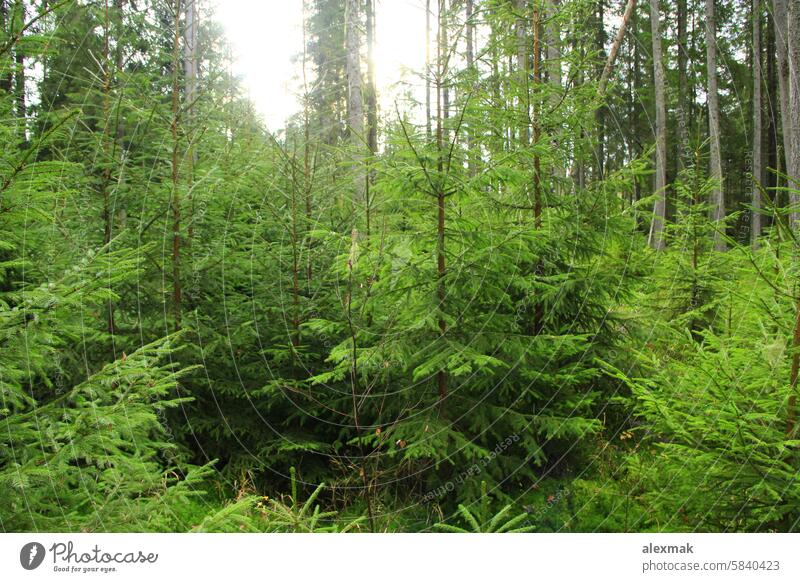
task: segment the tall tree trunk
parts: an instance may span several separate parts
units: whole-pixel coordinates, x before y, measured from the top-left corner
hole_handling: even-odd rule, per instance
[[[172,143],[171,183],[172,189],[171,203],[172,217],[172,251],[173,303],[174,325],[176,330],[181,330],[182,300],[181,273],[181,203],[179,187],[180,144],[178,131],[180,112],[179,102],[180,84],[180,28],[181,0],[174,0],[174,28],[172,65],[172,121],[171,125]]]
[[[666,218],[666,176],[667,154],[665,81],[663,66],[660,27],[659,23],[660,17],[658,0],[650,0],[650,13],[655,89],[656,113],[656,148],[655,199],[649,239],[650,245],[657,250],[663,250],[665,246],[664,235],[663,231]]]
[[[691,157],[689,143],[689,128],[690,116],[688,71],[687,20],[687,0],[677,0],[677,38],[678,88],[678,111],[680,117],[678,121],[679,138],[678,151],[678,162],[681,168],[686,168],[689,164]]]
[[[767,147],[767,168],[775,169],[778,165],[778,124],[779,94],[776,64],[776,45],[774,20],[770,9],[770,15],[767,20],[766,37],[766,61],[767,65],[766,88],[767,105],[766,109],[767,117],[766,139]],[[774,172],[766,172],[765,180],[768,192],[773,192],[777,184],[777,177]],[[769,223],[770,219],[765,216],[764,221]],[[772,198],[774,203],[775,196],[773,193]]]
[[[474,86],[477,82],[477,73],[475,65],[475,38],[474,7],[474,0],[466,0],[465,5],[465,15],[466,23],[465,27],[466,37],[466,61],[470,84]],[[474,144],[474,130],[470,123],[467,127],[467,133],[466,137],[467,145],[467,151],[468,175],[472,177],[476,176],[480,159],[478,152]]]
[[[630,77],[630,96],[631,118],[631,158],[638,157],[641,153],[642,147],[638,137],[640,134],[640,105],[638,95],[638,90],[642,86],[641,75],[641,58],[642,48],[636,40],[636,36],[639,26],[637,14],[635,12],[631,17],[631,22],[633,29],[633,42],[630,43],[632,53]],[[641,198],[641,181],[638,177],[634,179],[634,186],[632,194],[632,203],[638,202]]]
[[[544,28],[544,40],[546,44],[546,65],[548,81],[550,88],[549,105],[551,110],[557,108],[561,101],[562,82],[561,43],[559,23],[558,17],[561,0],[547,0],[545,19],[547,24]],[[551,171],[553,178],[565,177],[566,165],[553,164]],[[553,185],[554,190],[559,191],[559,183],[554,179]]]
[[[447,45],[446,0],[439,0],[439,30],[437,48],[437,72],[436,76],[437,118],[436,134],[438,179],[437,186],[437,288],[438,307],[440,312],[438,320],[438,325],[442,342],[447,330],[447,325],[443,313],[445,307],[446,291],[445,279],[446,273],[445,238],[446,227],[444,170],[447,163],[445,159],[444,128],[444,119],[446,114],[444,108],[444,84],[447,72],[446,68],[448,47]],[[437,373],[437,381],[440,410],[444,412],[444,404],[448,391],[448,375],[446,370],[440,369]]]
[[[442,95],[442,118],[445,122],[443,125],[443,136],[445,142],[449,142],[450,138],[449,126],[446,122],[450,116],[450,83],[449,79],[450,57],[449,28],[450,13],[449,12],[450,6],[448,0],[440,0],[439,27],[439,44],[442,50],[441,57],[443,60],[441,70],[442,76],[440,80]]]
[[[786,170],[792,181],[791,186],[793,190],[800,190],[800,1],[792,0],[789,4],[789,25],[787,29],[788,35],[787,41],[789,69],[789,134],[784,139],[788,144],[787,150],[792,154],[787,158]],[[799,197],[795,196],[794,203],[798,202]]]
[[[13,15],[9,13],[8,4],[8,0],[0,0],[0,30],[7,38],[11,38],[13,29]],[[0,78],[0,90],[3,90],[9,97],[12,93],[13,87],[13,69],[9,66],[7,70]]]
[[[533,145],[537,146],[541,136],[541,122],[540,113],[541,101],[538,97],[541,83],[540,48],[541,13],[539,7],[538,0],[534,0],[534,4],[532,20],[533,34],[533,49],[532,80],[534,88],[534,99],[531,107],[533,132]],[[537,230],[541,228],[542,202],[541,171],[541,159],[538,148],[534,152],[534,226]],[[538,331],[538,320],[536,326]]]
[[[353,149],[355,172],[355,199],[358,205],[364,204],[365,192],[365,175],[363,161],[363,154],[365,142],[364,123],[364,113],[360,59],[361,41],[359,29],[360,24],[359,11],[360,0],[347,0],[346,9],[346,72],[348,87],[348,127],[351,145]]]
[[[377,92],[375,73],[374,51],[375,43],[375,0],[366,0],[366,25],[368,58],[367,63],[368,70],[367,77],[368,82],[367,97],[367,144],[371,159],[377,154],[377,133],[378,129]],[[367,171],[365,198],[366,233],[368,240],[371,230],[371,188],[375,173],[371,170]]]
[[[187,168],[186,174],[187,178],[190,213],[188,220],[187,243],[190,253],[193,236],[193,195],[192,191],[194,168],[197,158],[197,152],[194,147],[195,131],[195,122],[194,107],[198,96],[197,91],[198,66],[197,43],[198,19],[197,0],[185,0],[184,51],[184,76],[186,109],[184,113],[186,117],[185,124],[189,138],[189,150],[186,158]]]
[[[751,237],[753,248],[757,247],[759,238],[761,234],[761,191],[763,176],[762,145],[763,136],[762,121],[762,76],[761,53],[761,7],[760,0],[753,0],[752,7],[752,24],[753,28],[752,37],[753,44],[752,51],[753,86],[753,141],[752,174],[754,182],[752,189],[752,198]]]
[[[519,138],[522,145],[527,146],[530,142],[530,131],[529,127],[530,117],[530,93],[528,85],[528,49],[526,15],[527,0],[516,0],[517,17],[515,26],[517,46],[517,66],[519,89],[519,109],[520,113],[519,132]]]
[[[432,74],[430,49],[431,43],[431,0],[426,0],[426,36],[425,67],[426,112],[426,133],[429,143],[432,139],[432,95],[431,78]]]
[[[112,169],[114,144],[112,135],[111,118],[112,61],[110,51],[111,21],[109,0],[105,0],[103,28],[102,91],[102,110],[103,114],[101,140],[101,151],[100,192],[102,200],[102,217],[104,226],[103,241],[104,246],[110,243],[112,236],[113,219],[112,214],[110,192],[112,177]],[[107,332],[113,336],[115,329],[114,313],[115,309],[113,301],[109,299],[107,307]]]
[[[368,70],[367,75],[368,84],[367,97],[367,120],[368,124],[367,141],[370,153],[374,155],[377,151],[377,91],[375,73],[374,51],[375,45],[375,0],[366,0],[366,25],[367,47],[368,54],[367,63]]]
[[[18,41],[14,47],[14,54],[15,66],[14,70],[16,106],[16,114],[18,122],[19,134],[19,142],[22,148],[27,147],[27,117],[26,94],[25,63],[25,57]],[[25,23],[25,17],[26,13],[24,0],[16,0],[13,11],[13,19],[14,23],[13,30],[14,34],[20,35],[20,40]]]
[[[706,29],[706,53],[707,59],[708,93],[707,99],[708,105],[709,134],[710,142],[710,177],[716,182],[711,192],[711,203],[713,220],[717,229],[714,236],[714,248],[718,251],[726,251],[726,244],[720,231],[724,232],[725,204],[721,157],[718,90],[716,55],[716,25],[714,0],[706,0],[705,7]]]
[[[561,0],[547,0],[547,12],[545,16],[547,23],[544,32],[546,47],[546,53],[548,81],[552,87],[552,93],[550,99],[552,105],[557,105],[561,98],[559,94],[561,87],[561,42],[558,16],[560,9]]]
[[[789,5],[788,0],[774,0],[773,7],[773,16],[778,72],[778,87],[780,98],[781,121],[783,150],[785,163],[784,167],[789,175],[793,156],[791,135],[792,131],[791,124],[790,85],[791,84],[789,54],[789,29],[788,25],[789,17]],[[789,204],[794,207],[798,202],[798,196],[793,192],[789,192]],[[795,224],[798,218],[798,212],[790,212],[790,223]]]
[[[595,156],[595,169],[594,180],[602,180],[605,173],[605,142],[606,118],[607,108],[602,102],[595,112],[595,120],[597,136],[597,140]],[[601,55],[605,55],[605,44],[606,40],[605,25],[605,0],[596,0],[595,46],[595,50]]]

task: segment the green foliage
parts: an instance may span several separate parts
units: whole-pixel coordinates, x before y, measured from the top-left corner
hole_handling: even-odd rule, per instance
[[[446,523],[439,523],[435,524],[436,529],[446,532],[455,533],[522,533],[534,531],[534,526],[524,525],[528,516],[525,512],[512,516],[512,505],[506,505],[496,514],[492,515],[489,508],[489,498],[485,480],[481,485],[481,498],[474,512],[461,503],[458,507],[457,517],[465,524],[465,528]]]
[[[679,122],[680,155],[669,154],[667,251],[648,251],[652,89],[647,18],[633,18],[606,96],[597,92],[605,55],[603,4],[566,0],[544,20],[542,59],[533,76],[531,21],[506,0],[474,0],[475,54],[465,55],[463,2],[450,2],[442,20],[452,39],[426,73],[444,111],[422,121],[422,104],[403,103],[383,115],[376,152],[349,130],[344,5],[334,0],[307,1],[302,110],[279,132],[268,131],[230,71],[229,48],[214,20],[201,18],[198,99],[188,104],[179,32],[185,24],[170,2],[76,2],[16,3],[0,20],[0,441],[0,529],[7,531],[341,532],[346,531],[795,531],[800,513],[796,425],[798,248],[785,203],[791,178],[770,171],[763,187],[766,229],[756,251],[737,246],[750,238],[743,210],[752,188],[745,159],[752,140],[736,99],[750,90],[741,11],[719,6],[722,129],[725,184],[707,178],[703,93],[705,37],[701,26],[687,31],[681,51],[666,50],[666,61],[689,57],[685,72],[668,71],[670,122]],[[720,224],[710,220],[708,198],[716,185],[726,188],[728,215]],[[776,117],[770,115],[769,163],[781,161]],[[713,251],[715,232],[723,230],[731,252]]]

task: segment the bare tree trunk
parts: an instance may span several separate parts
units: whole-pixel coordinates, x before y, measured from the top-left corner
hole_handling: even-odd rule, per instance
[[[445,277],[446,273],[445,240],[446,225],[445,202],[445,185],[441,182],[444,178],[445,158],[444,129],[444,118],[446,114],[444,107],[444,91],[443,84],[446,77],[446,65],[447,61],[446,0],[439,0],[439,30],[437,48],[437,66],[436,83],[437,105],[437,125],[436,129],[437,149],[437,168],[439,175],[437,194],[437,289],[438,307],[440,311],[444,310],[446,295]],[[444,402],[447,397],[448,389],[448,376],[446,370],[442,369],[437,372],[437,381],[440,410],[444,411]],[[445,337],[447,330],[447,325],[444,316],[440,313],[438,324],[441,339]]]
[[[605,94],[610,75],[612,70],[629,22],[634,10],[636,6],[636,0],[628,0],[615,40],[609,53],[604,68],[600,77],[598,91],[601,96]]]
[[[517,46],[517,53],[516,57],[519,88],[519,109],[520,113],[519,132],[519,138],[522,145],[526,146],[530,144],[530,131],[529,127],[530,115],[530,94],[528,86],[528,63],[527,58],[528,52],[526,19],[525,17],[527,0],[516,0],[516,4],[517,18],[515,26]]]
[[[789,134],[784,136],[787,152],[787,174],[790,180],[790,203],[793,209],[791,213],[791,226],[797,229],[800,212],[796,209],[800,203],[800,197],[797,193],[800,188],[800,0],[789,0],[787,36],[787,52],[789,67],[789,107],[788,111],[789,129]]]
[[[171,181],[172,190],[171,205],[173,223],[172,231],[173,307],[175,330],[181,330],[182,301],[181,270],[180,258],[181,252],[181,204],[179,188],[179,166],[180,160],[179,149],[180,145],[178,131],[180,111],[179,104],[180,82],[180,26],[181,0],[174,0],[173,8],[174,12],[174,30],[172,64],[172,88],[171,92],[172,110],[172,121],[171,126],[172,146]]]
[[[19,46],[20,43],[15,43],[14,54],[15,66],[14,70],[16,106],[16,113],[19,130],[19,142],[22,148],[27,147],[27,118],[26,95],[25,62],[24,54]],[[13,11],[14,33],[20,35],[21,41],[23,28],[25,25],[25,16],[26,14],[24,0],[16,0]]]
[[[359,14],[359,0],[347,0],[346,11],[346,71],[348,86],[348,125],[350,140],[354,152],[355,178],[355,199],[358,204],[363,204],[365,195],[365,174],[363,166],[363,155],[365,141],[364,126],[364,115],[360,58],[361,42],[359,28],[360,23]]]
[[[443,60],[441,70],[440,86],[442,91],[442,108],[441,112],[443,120],[448,120],[450,116],[450,93],[449,72],[450,54],[449,31],[449,5],[448,0],[440,0],[439,6],[440,10],[439,15],[439,43],[442,51],[441,56]],[[448,124],[444,122],[443,129],[443,134],[445,142],[449,142],[450,138]]]
[[[755,183],[752,188],[752,200],[751,235],[752,245],[756,249],[761,232],[761,191],[763,176],[762,143],[763,136],[762,121],[762,76],[761,53],[761,7],[760,0],[753,0],[752,10],[753,28],[752,36],[753,42],[752,54],[753,76],[753,142],[752,175]]]
[[[663,231],[666,218],[666,175],[667,155],[665,83],[663,66],[661,38],[659,21],[660,17],[658,0],[650,0],[650,13],[656,104],[656,146],[655,199],[649,239],[650,245],[657,250],[663,250],[665,246],[664,235]]]
[[[429,143],[432,139],[432,111],[431,68],[430,46],[431,44],[431,0],[426,0],[426,45],[425,68],[426,100],[426,133]]]
[[[788,0],[773,0],[773,17],[778,73],[778,88],[780,99],[781,125],[783,137],[784,167],[788,170],[791,166],[792,153],[791,148],[791,141],[790,84],[790,80],[788,48]],[[793,206],[797,204],[798,198],[796,194],[789,193],[789,203]],[[791,212],[790,221],[793,225],[797,219],[797,212]]]
[[[532,21],[533,33],[533,62],[532,66],[533,84],[537,90],[541,82],[540,51],[540,32],[541,14],[536,0],[534,0],[534,5]],[[534,153],[534,225],[537,230],[541,228],[542,201],[541,174],[541,158],[537,148]],[[532,107],[533,145],[537,146],[541,136],[540,101],[537,97],[533,102]],[[535,325],[538,329],[538,320]]]
[[[0,30],[6,37],[11,38],[13,30],[13,15],[9,14],[7,0],[0,0]],[[13,83],[13,69],[9,67],[0,77],[0,90],[3,90],[9,97],[12,93]]]
[[[716,28],[714,0],[706,0],[705,8],[706,26],[706,45],[708,88],[708,110],[711,164],[710,171],[710,177],[716,182],[711,192],[711,201],[713,219],[717,228],[714,237],[714,248],[718,251],[726,251],[726,244],[720,231],[724,231],[725,205],[721,157],[719,118],[718,88],[716,55]]]
[[[475,24],[473,19],[474,13],[474,0],[466,0],[465,4],[466,34],[466,54],[467,68],[471,84],[476,84],[475,51]],[[474,131],[472,127],[468,125],[466,138],[468,154],[467,160],[468,166],[468,175],[472,177],[476,176],[480,159],[478,152],[474,144]]]
[[[541,119],[540,115],[541,101],[538,97],[538,89],[541,84],[540,49],[541,14],[539,7],[538,0],[534,0],[534,5],[532,18],[533,38],[533,52],[532,75],[537,97],[532,104],[533,143],[536,147],[541,138]],[[542,224],[542,210],[543,206],[541,180],[541,161],[537,147],[534,152],[534,181],[533,185],[534,201],[534,228],[540,231]],[[532,325],[532,335],[538,335],[541,331],[541,325],[544,313],[544,306],[542,300],[537,300],[534,306]],[[542,277],[543,265],[540,258],[535,267],[536,277]]]
[[[187,168],[188,193],[190,212],[186,246],[191,247],[193,235],[193,199],[192,188],[194,167],[197,157],[197,153],[193,145],[194,139],[194,106],[197,99],[197,87],[198,67],[197,44],[198,19],[197,4],[198,0],[185,0],[184,51],[184,75],[186,108],[185,112],[186,120],[185,125],[188,129],[189,141],[189,150],[186,160]]]
[[[552,87],[551,104],[556,105],[560,100],[559,91],[561,88],[561,44],[559,24],[557,18],[560,8],[561,0],[547,0],[547,12],[545,16],[547,20],[547,25],[544,30],[545,37],[548,81]]]
[[[606,134],[606,122],[607,108],[604,102],[595,110],[595,120],[597,139],[595,157],[594,180],[602,180],[605,173],[605,162],[606,152],[605,148]],[[605,4],[606,0],[597,0],[595,3],[596,7],[595,38],[595,49],[600,55],[605,54],[606,33],[605,30]]]
[[[789,94],[790,130],[789,137],[783,136],[791,155],[788,159],[787,171],[790,181],[789,186],[795,190],[800,188],[800,0],[789,0],[787,36],[787,53],[789,64],[789,79],[790,83]],[[793,438],[797,429],[797,397],[798,371],[800,367],[800,298],[798,298],[796,307],[795,324],[792,343],[793,351],[790,375],[790,384],[791,392],[788,400],[787,413],[787,433]],[[797,195],[793,195],[792,200],[793,205],[797,203]],[[792,211],[793,219],[797,213]],[[797,226],[793,220],[792,226]]]
[[[368,54],[367,65],[368,70],[367,77],[368,86],[367,93],[367,144],[371,159],[377,154],[377,127],[378,123],[377,100],[377,90],[375,74],[374,52],[375,40],[375,0],[366,0],[366,26]],[[367,173],[365,188],[365,199],[366,233],[368,239],[371,231],[371,186],[375,175],[370,169]]]
[[[367,73],[368,86],[367,95],[367,120],[368,124],[367,143],[371,154],[374,155],[377,151],[377,91],[375,73],[374,51],[375,45],[375,0],[366,0],[366,16],[367,26],[366,26],[368,54],[367,63],[368,72]]]
[[[557,19],[560,8],[560,0],[547,0],[545,17],[547,24],[544,28],[544,40],[546,44],[546,66],[550,91],[549,104],[551,109],[557,108],[561,100],[562,81],[561,56],[561,43],[559,23]],[[561,165],[557,163],[552,165],[551,174],[554,178],[564,177],[566,172],[566,164]],[[559,184],[555,180],[553,184],[554,189],[559,190]]]
[[[775,168],[779,165],[778,158],[778,128],[779,94],[777,74],[775,27],[772,10],[769,10],[769,16],[766,29],[766,103],[766,116],[767,126],[765,131],[767,148],[766,163],[766,168]],[[774,172],[767,172],[765,178],[767,192],[773,192],[778,183],[778,179]],[[767,223],[772,223],[766,215],[762,220]]]
[[[679,139],[678,161],[681,168],[687,167],[690,159],[689,134],[689,128],[690,115],[688,77],[687,14],[687,0],[678,0],[677,7],[677,47],[678,53],[677,57],[679,78],[678,83],[678,104],[680,117],[678,121]]]

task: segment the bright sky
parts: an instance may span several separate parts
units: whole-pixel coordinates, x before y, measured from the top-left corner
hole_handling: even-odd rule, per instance
[[[281,128],[285,119],[298,110],[299,65],[292,62],[293,57],[302,53],[302,0],[216,0],[216,19],[223,24],[234,47],[234,72],[241,76],[245,86],[269,128],[275,130]],[[393,110],[395,97],[407,89],[396,85],[401,80],[417,86],[413,93],[418,94],[420,79],[403,71],[420,72],[425,66],[425,0],[376,0],[376,42],[375,52],[376,74],[382,111],[389,113]]]

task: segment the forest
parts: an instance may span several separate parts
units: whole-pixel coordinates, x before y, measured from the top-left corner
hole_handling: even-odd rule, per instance
[[[406,89],[387,107],[375,68],[382,5],[400,0],[281,0],[303,5],[302,43],[293,49],[300,106],[279,130],[268,128],[233,68],[231,46],[209,0],[1,0],[0,10],[0,532],[800,532],[800,426],[797,401],[800,364],[800,0],[412,0],[426,17],[409,39],[426,39],[426,65],[413,73],[422,91]]]

